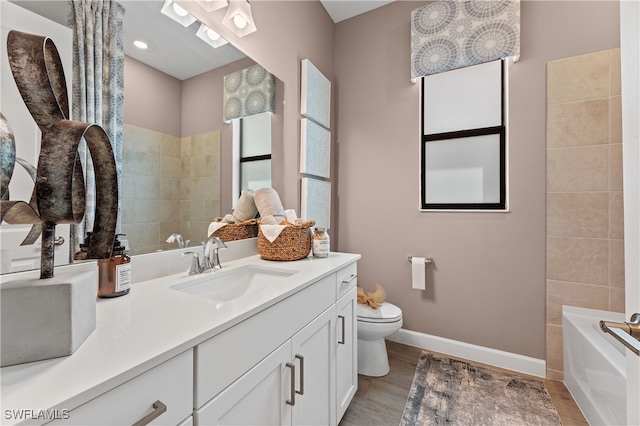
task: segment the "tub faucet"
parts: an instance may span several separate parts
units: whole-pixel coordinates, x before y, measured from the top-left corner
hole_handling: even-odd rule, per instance
[[[185,242],[182,235],[179,233],[172,233],[166,240],[167,243],[170,243],[177,242],[179,248],[183,248],[187,247],[190,241],[188,240]]]

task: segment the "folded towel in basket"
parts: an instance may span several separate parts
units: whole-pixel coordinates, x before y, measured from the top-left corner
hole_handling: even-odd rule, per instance
[[[254,194],[254,198],[257,209],[261,217],[272,215],[278,223],[279,222],[285,219],[285,212],[278,194],[273,188],[268,187],[256,190]]]
[[[246,220],[254,218],[258,212],[257,206],[256,206],[254,198],[254,191],[250,189],[246,189],[242,191],[242,192],[235,209],[232,214],[237,224]]]
[[[229,223],[224,222],[220,222],[214,221],[215,222],[211,222],[208,228],[208,234],[207,232],[208,237],[210,237],[218,230],[223,227],[227,225]]]
[[[267,224],[260,224],[260,228],[263,234],[267,240],[272,243],[279,236],[281,232],[285,229],[286,225],[274,224],[271,225]]]

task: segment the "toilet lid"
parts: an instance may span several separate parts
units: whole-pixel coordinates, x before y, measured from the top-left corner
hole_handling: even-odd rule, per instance
[[[402,315],[401,309],[391,303],[383,302],[381,306],[376,309],[372,308],[368,305],[364,304],[357,304],[357,310],[358,320],[368,322],[394,322],[399,320]]]

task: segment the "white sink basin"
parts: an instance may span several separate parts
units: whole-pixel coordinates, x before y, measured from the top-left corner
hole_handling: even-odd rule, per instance
[[[230,269],[224,269],[191,277],[188,281],[171,286],[172,289],[222,302],[230,301],[249,294],[272,292],[285,283],[285,279],[298,271],[261,266],[251,265]]]

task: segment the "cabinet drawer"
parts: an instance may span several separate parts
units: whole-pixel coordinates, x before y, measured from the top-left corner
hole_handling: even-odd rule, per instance
[[[191,349],[126,382],[88,402],[70,411],[67,419],[54,421],[48,424],[82,425],[131,425],[154,411],[153,405],[157,400],[166,405],[166,411],[155,419],[151,424],[176,425],[187,419],[192,414],[193,406],[193,352]]]
[[[337,273],[337,299],[341,298],[345,294],[353,287],[357,286],[357,263],[355,262],[341,269]]]
[[[264,358],[334,303],[336,299],[336,274],[331,274],[269,308],[253,316],[195,347],[195,373],[197,377],[195,389],[195,408],[199,408]]]

